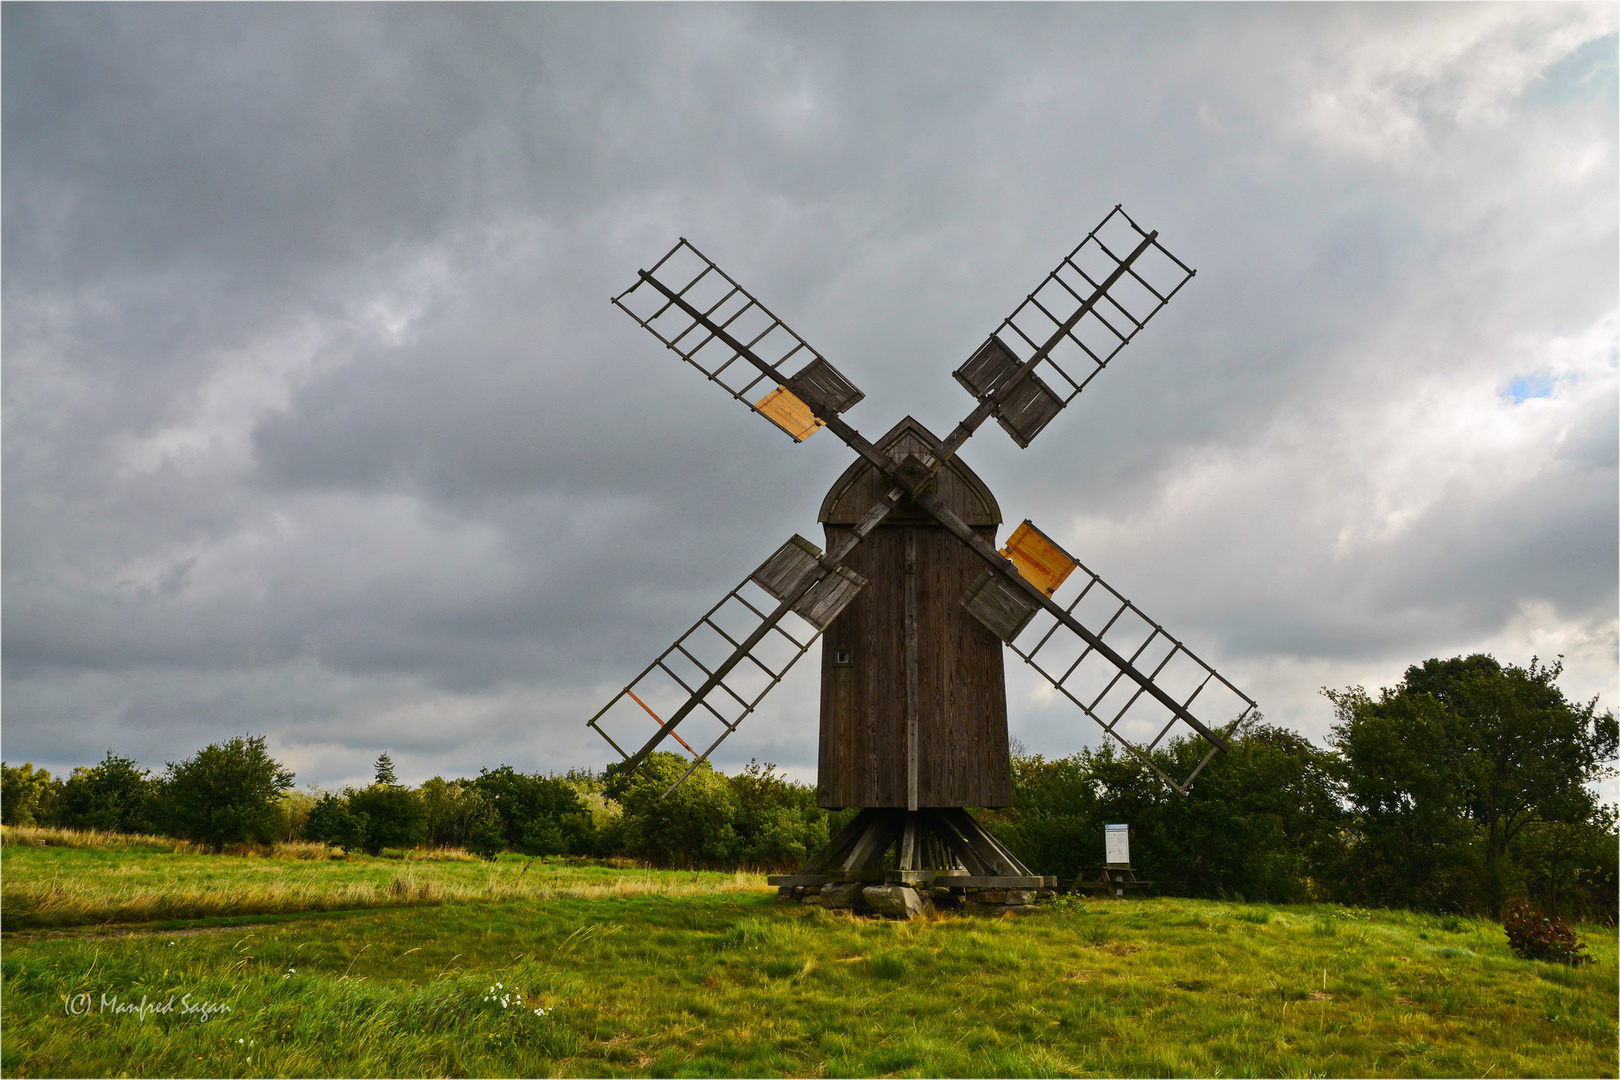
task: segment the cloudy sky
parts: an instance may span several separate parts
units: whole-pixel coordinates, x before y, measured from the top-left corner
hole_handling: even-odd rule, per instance
[[[988,426],[962,454],[996,491],[1009,524],[1029,516],[1256,698],[1268,717],[1321,739],[1332,719],[1320,687],[1392,685],[1411,662],[1481,650],[1513,663],[1563,653],[1569,693],[1617,703],[1616,12],[1614,5],[805,6],[5,5],[4,18],[4,756],[61,769],[117,749],[157,768],[232,733],[263,733],[304,782],[360,781],[385,748],[409,781],[507,762],[526,770],[604,764],[606,750],[583,720],[791,532],[819,538],[814,511],[851,454],[827,433],[797,445],[695,376],[606,300],[686,235],[867,391],[848,419],[874,438],[908,412],[943,433],[973,405],[949,374],[1116,202],[1199,274],[1027,452]],[[723,769],[757,756],[814,779],[816,680],[809,660],[717,756]],[[1020,664],[1009,668],[1013,735],[1051,755],[1093,742],[1088,720],[1048,709]]]

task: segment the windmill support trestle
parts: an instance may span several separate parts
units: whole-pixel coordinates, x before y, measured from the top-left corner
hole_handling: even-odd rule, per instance
[[[785,894],[849,884],[909,886],[921,892],[948,888],[957,899],[970,899],[976,891],[1030,891],[1056,888],[1056,877],[1034,874],[963,808],[928,808],[912,811],[895,808],[865,808],[830,844],[793,874],[771,876],[766,880]]]

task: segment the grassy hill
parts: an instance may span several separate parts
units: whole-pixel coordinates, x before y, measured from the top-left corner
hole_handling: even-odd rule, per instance
[[[5,1075],[905,1075],[1614,1076],[1617,1069],[1616,937],[1613,929],[1579,928],[1598,962],[1578,969],[1516,959],[1495,924],[1390,912],[1173,900],[1066,900],[1024,916],[990,919],[946,914],[909,923],[863,921],[778,902],[759,876],[560,867],[511,858],[498,863],[364,859],[325,861],[196,855],[164,848],[19,846],[9,837],[3,852],[3,1063]]]

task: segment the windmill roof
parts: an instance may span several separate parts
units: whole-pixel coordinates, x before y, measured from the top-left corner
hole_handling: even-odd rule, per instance
[[[857,459],[834,483],[824,499],[817,520],[827,524],[854,525],[888,489],[887,482],[868,461]],[[970,526],[999,525],[1003,520],[996,499],[981,479],[956,456],[935,477],[937,497]],[[912,416],[907,416],[876,441],[876,445],[898,461],[911,452],[923,457],[938,445],[939,439]],[[933,518],[907,499],[885,520],[896,524],[920,518],[933,523]]]

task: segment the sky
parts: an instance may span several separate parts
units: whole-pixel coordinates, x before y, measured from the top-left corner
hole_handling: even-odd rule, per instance
[[[1512,664],[1563,655],[1565,692],[1614,708],[1617,686],[1617,9],[1613,4],[1439,5],[41,5],[3,6],[3,756],[64,770],[116,751],[155,769],[233,734],[262,734],[304,785],[364,782],[385,749],[405,782],[510,764],[524,771],[603,767],[611,753],[583,721],[793,532],[820,541],[815,511],[852,453],[826,432],[799,445],[716,390],[608,302],[684,235],[866,391],[845,418],[872,439],[909,414],[943,434],[974,405],[950,374],[1117,202],[1198,275],[1026,451],[989,425],[962,450],[1013,524],[1029,517],[1258,702],[1267,719],[1325,741],[1334,718],[1321,688],[1394,686],[1410,663],[1484,650]],[[715,755],[727,771],[755,757],[814,781],[818,662],[812,654]],[[1009,656],[1010,733],[1034,753],[1070,754],[1098,737]]]

